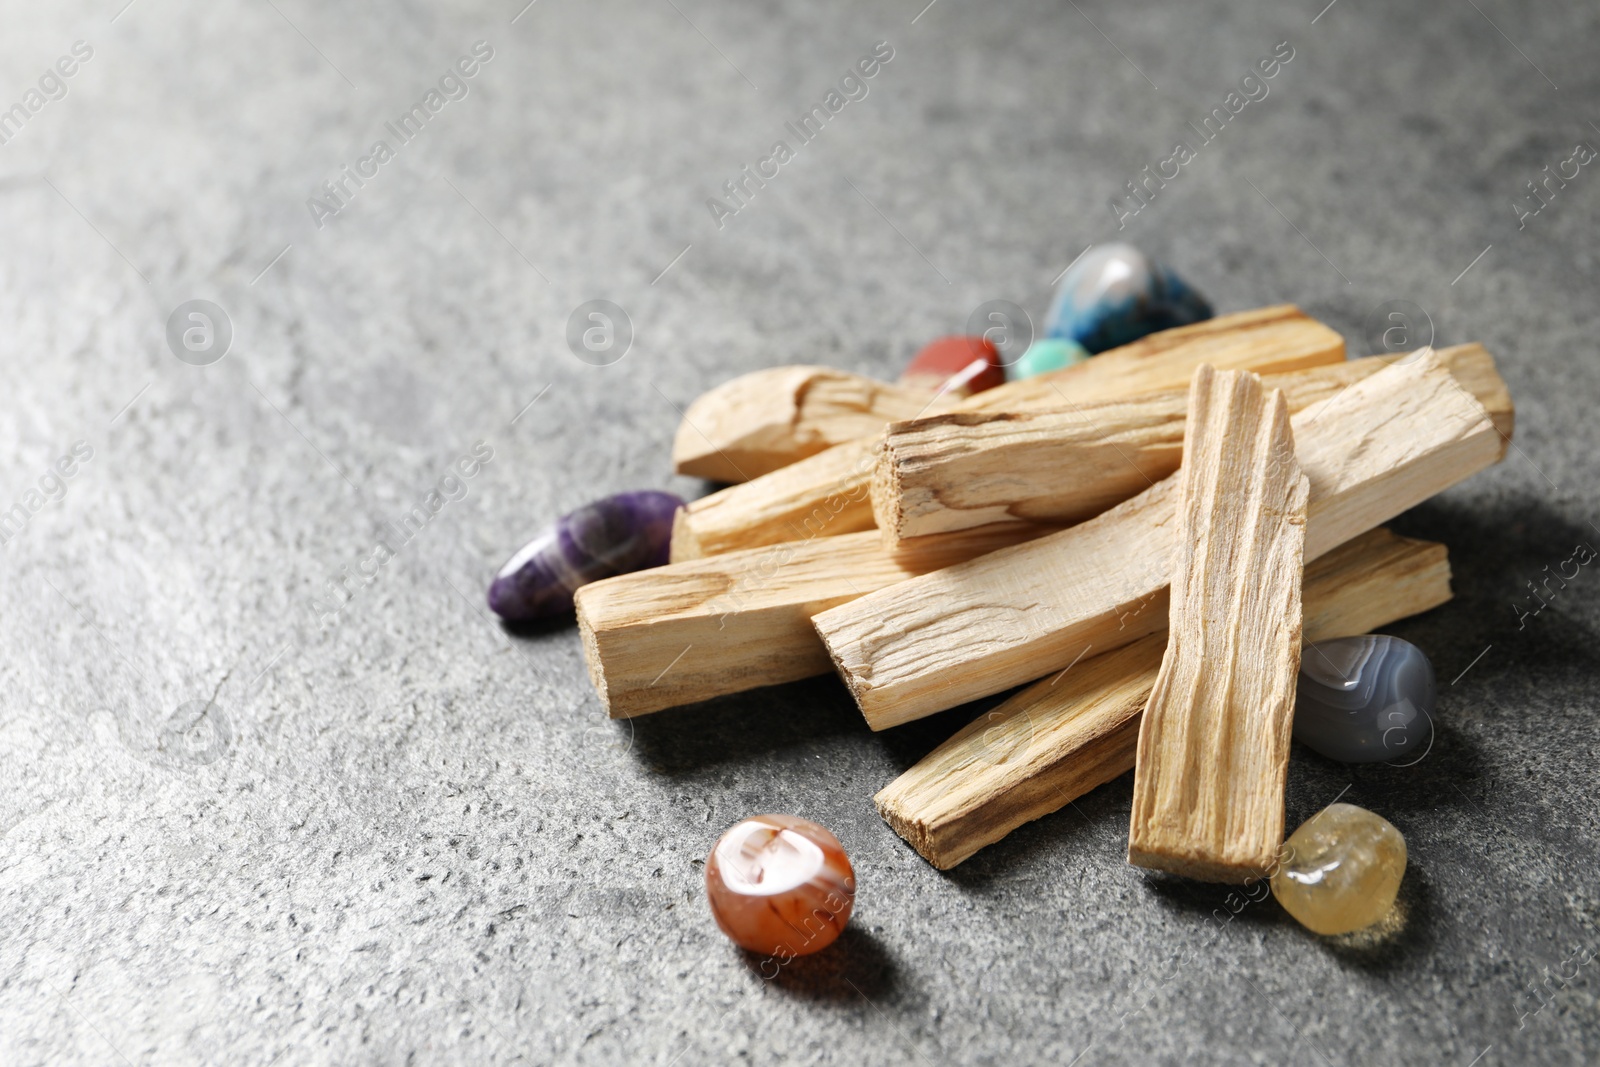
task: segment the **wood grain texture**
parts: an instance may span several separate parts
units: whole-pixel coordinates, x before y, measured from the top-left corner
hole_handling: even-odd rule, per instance
[[[1166,651],[1140,727],[1128,852],[1129,863],[1204,880],[1241,883],[1267,873],[1283,838],[1284,799],[1302,628],[1301,588],[1309,483],[1297,464],[1287,405],[1281,391],[1266,392],[1255,375],[1199,368],[1191,387],[1182,467],[1179,477]]]
[[[1164,625],[1171,565],[1174,476],[1087,522],[1030,543],[897,584],[820,614],[813,620],[870,725],[879,730],[1018,685],[1067,665],[1086,652],[1100,653],[1130,642]],[[1305,558],[1315,557],[1501,459],[1507,443],[1482,407],[1431,353],[1381,370],[1292,418],[1297,457],[1312,486]]]
[[[622,575],[581,587],[575,597],[579,627],[590,677],[610,718],[626,718],[745,690],[827,673],[831,664],[809,619],[813,614],[879,588],[1036,536],[1048,531],[1019,525],[952,536],[933,547],[889,556],[873,533],[781,544]]]
[[[1185,387],[1195,368],[1204,362],[1225,369],[1283,372],[1343,362],[1344,346],[1339,335],[1289,305],[1223,316],[1198,324],[1157,333],[1062,370],[987,390],[951,406],[953,411],[986,412],[1036,410],[1050,407],[1114,399]],[[780,469],[693,501],[679,513],[673,534],[672,558],[675,562],[811,536],[797,531],[809,518],[825,537],[873,528],[870,484],[884,421],[872,436],[841,444]]]
[[[1203,322],[1156,333],[1072,366],[975,394],[952,410],[983,412],[1039,410],[1062,405],[1123,398],[1169,389],[1185,389],[1194,370],[1202,364],[1264,373],[1283,373],[1345,362],[1343,337],[1290,304],[1219,316]]]
[[[1160,666],[1167,640],[1163,631],[1106,654],[1087,657],[1063,673],[1042,679],[978,718],[896,778],[873,799],[882,817],[930,863],[943,870],[954,866],[1023,825],[1058,810],[1071,801],[1133,769],[1141,717]],[[1305,642],[1362,634],[1447,602],[1451,597],[1449,563],[1444,545],[1405,538],[1378,527],[1305,566],[1303,592]]]
[[[672,456],[677,473],[732,483],[748,481],[845,442],[880,432],[887,423],[949,409],[959,396],[935,397],[932,392],[883,382],[828,367],[803,365],[771,368],[740,376],[702,395],[689,406],[675,436]]]
[[[1126,400],[1057,406],[1049,410],[992,413],[954,412],[890,424],[870,482],[874,517],[888,547],[895,550],[915,538],[1010,521],[1043,522],[1065,526],[1086,520],[1142,490],[1176,470],[1181,460],[1187,390],[1170,390]],[[1292,414],[1329,397],[1404,357],[1376,356],[1262,378],[1265,387],[1282,389]],[[1509,393],[1482,345],[1468,343],[1436,352],[1455,378],[1486,407],[1498,428],[1509,438],[1513,421]]]
[[[669,558],[673,563],[814,537],[835,537],[873,528],[870,488],[878,437],[847,442],[763,476],[692,501],[675,514]]]

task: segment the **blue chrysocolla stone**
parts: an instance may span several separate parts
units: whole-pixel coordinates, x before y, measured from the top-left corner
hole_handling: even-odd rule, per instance
[[[684,501],[667,492],[647,490],[621,493],[597,501],[560,518],[520,550],[501,568],[488,589],[489,608],[508,621],[526,621],[562,615],[573,610],[573,595],[579,587],[598,580],[667,563],[674,515]]]
[[[1431,741],[1436,681],[1430,661],[1419,648],[1401,639],[1380,634],[1323,641],[1307,646],[1302,653],[1292,736],[1327,758],[1352,763],[1392,760],[1427,745]]]
[[[1116,243],[1094,247],[1082,256],[1062,277],[1045,323],[1045,336],[1073,340],[1095,355],[1158,331],[1206,320],[1214,316],[1210,304],[1169,268],[1149,258],[1129,243]]]

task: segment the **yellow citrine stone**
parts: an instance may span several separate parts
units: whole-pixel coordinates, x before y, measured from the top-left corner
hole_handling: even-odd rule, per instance
[[[1272,892],[1282,906],[1300,923],[1317,934],[1336,935],[1363,929],[1385,918],[1395,902],[1406,866],[1407,852],[1403,835],[1385,819],[1356,805],[1334,803],[1301,825],[1286,841],[1282,859],[1271,878]]]

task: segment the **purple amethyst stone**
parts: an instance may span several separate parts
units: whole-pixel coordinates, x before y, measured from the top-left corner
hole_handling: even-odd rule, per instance
[[[575,591],[585,584],[632,571],[664,565],[668,560],[674,514],[684,503],[679,497],[666,492],[646,490],[621,493],[604,498],[560,518],[514,555],[499,571],[487,591],[489,607],[507,621],[529,621],[571,613]]]

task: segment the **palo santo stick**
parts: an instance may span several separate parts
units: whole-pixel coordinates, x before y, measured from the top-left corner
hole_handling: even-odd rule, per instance
[[[1018,525],[939,539],[938,546],[890,557],[874,532],[783,544],[620,575],[581,587],[575,597],[579,627],[592,682],[610,718],[627,718],[731,693],[827,673],[831,664],[809,620],[812,614],[874,590],[1045,533],[1049,528]]]
[[[874,436],[891,422],[954,407],[964,410],[1004,410],[1015,399],[1023,403],[1042,394],[1054,395],[1045,380],[1090,384],[1097,395],[1136,392],[1144,370],[1141,358],[1179,343],[1190,346],[1212,344],[1240,330],[1258,331],[1263,341],[1293,341],[1306,316],[1290,306],[1276,306],[1217,318],[1177,330],[1165,331],[1115,351],[1126,354],[1057,372],[1026,382],[1008,383],[972,398],[981,406],[963,406],[954,395],[933,400],[928,393],[824,367],[786,366],[746,374],[707,392],[690,405],[675,437],[673,456],[678,473],[740,483],[853,439]],[[1336,335],[1327,330],[1316,342],[1328,348],[1340,345]]]
[[[1282,372],[1342,362],[1344,344],[1338,335],[1293,307],[1282,306],[1230,315],[1155,334],[1048,375],[1006,384],[977,394],[952,406],[957,411],[1035,410],[1061,406],[1063,393],[1075,403],[1121,398],[1185,386],[1194,369],[1203,362],[1224,369]],[[875,436],[841,444],[771,473],[696,500],[677,512],[670,555],[674,562],[818,535],[829,536],[871,529],[873,522],[869,490],[879,437]]]
[[[1281,392],[1265,393],[1257,376],[1201,367],[1191,386],[1182,470],[1178,482],[1167,649],[1141,725],[1128,849],[1129,863],[1205,880],[1241,883],[1266,874],[1283,839],[1284,799],[1302,626],[1301,586],[1309,484],[1296,462],[1287,405]]]
[[[1164,620],[1171,564],[1174,476],[1085,523],[1039,540],[885,588],[812,619],[871,727],[879,730],[1009,688],[1066,665],[1087,651],[1104,652],[1151,632]],[[1429,353],[1374,374],[1292,418],[1298,461],[1311,482],[1311,502],[1304,557],[1312,559],[1501,459],[1507,444],[1480,403],[1457,385],[1435,355]]]
[[[1470,343],[1439,349],[1421,349],[1399,356],[1364,357],[1327,366],[1280,374],[1262,375],[1266,387],[1283,389],[1293,414],[1318,401],[1331,398],[1350,386],[1369,377],[1384,367],[1415,362],[1430,352],[1441,362],[1460,386],[1475,396],[1488,412],[1497,430],[1509,441],[1514,431],[1514,409],[1507,385],[1498,373],[1493,356],[1480,343]]]
[[[889,825],[935,867],[947,870],[1026,823],[1042,817],[1134,768],[1140,719],[1162,661],[1167,636],[1162,631],[1104,655],[1088,657],[1063,674],[1037,681],[978,719],[908,769],[875,797],[875,805]],[[1304,641],[1312,642],[1362,634],[1447,602],[1451,596],[1449,563],[1444,545],[1405,538],[1379,527],[1339,547],[1304,568]]]
[[[955,394],[935,398],[930,392],[891,384],[823,366],[783,366],[742,375],[702,395],[690,405],[673,441],[673,459],[677,473],[728,482],[742,482],[779,469],[838,444],[880,432],[887,423],[949,409],[961,398]]]
[[[1061,406],[1063,393],[1074,404],[1127,397],[1186,386],[1194,370],[1201,364],[1266,373],[1279,373],[1344,362],[1345,351],[1341,336],[1289,304],[1220,316],[1200,323],[1155,333],[1072,366],[977,393],[957,406],[955,410],[983,412],[1034,410]]]
[[[1176,470],[1181,460],[1187,391],[1173,390],[1130,399],[1027,412],[944,414],[893,424],[886,433],[873,476],[871,493],[875,518],[888,547],[897,550],[910,539],[1002,522],[1021,521],[1069,525],[1097,515]],[[1263,376],[1263,386],[1283,390],[1291,414],[1327,398],[1397,361],[1395,357],[1375,356],[1292,373]],[[1436,352],[1460,385],[1476,395],[1509,439],[1513,422],[1509,395],[1489,353],[1479,344],[1468,344]]]
[[[670,554],[673,563],[796,540],[844,535],[873,528],[869,485],[878,438],[872,437],[844,443],[740,485],[732,486],[686,504],[674,517]]]

